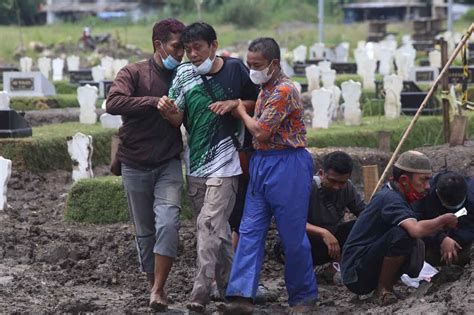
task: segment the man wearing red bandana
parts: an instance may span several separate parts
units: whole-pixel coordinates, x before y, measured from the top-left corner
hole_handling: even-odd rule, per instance
[[[343,282],[349,290],[359,295],[365,295],[375,290],[380,304],[385,305],[397,302],[398,298],[392,288],[401,275],[405,273],[412,277],[417,277],[423,265],[424,259],[424,242],[420,239],[444,228],[454,228],[457,224],[457,217],[451,213],[447,213],[430,220],[417,221],[417,217],[412,208],[412,204],[426,195],[430,188],[430,180],[432,176],[430,161],[424,154],[416,151],[408,151],[400,155],[393,168],[392,178],[373,198],[359,217],[351,231],[343,249],[341,264]]]

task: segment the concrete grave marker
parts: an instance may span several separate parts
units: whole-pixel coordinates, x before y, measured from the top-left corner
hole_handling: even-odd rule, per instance
[[[323,83],[323,87],[331,92],[331,101],[329,109],[329,114],[331,119],[334,120],[338,119],[339,116],[340,106],[339,107],[341,92],[340,88],[335,85],[334,84],[336,77],[336,72],[337,71],[333,70],[322,72],[321,77]]]
[[[10,110],[10,98],[7,92],[4,91],[0,91],[0,110]]]
[[[319,85],[320,70],[318,66],[315,65],[311,65],[307,67],[306,66],[305,71],[308,84],[308,92],[310,92],[319,88],[320,84]]]
[[[432,50],[434,51],[429,52],[429,62],[431,67],[441,68],[441,52],[438,50]]]
[[[36,97],[37,96],[52,96],[56,95],[55,89],[54,85],[50,82],[43,76],[41,72],[4,72],[3,75],[4,89],[11,97],[16,96]]]
[[[385,117],[388,119],[394,119],[399,118],[401,110],[401,92],[403,88],[403,79],[397,75],[393,74],[384,77],[383,82],[385,94],[385,101],[384,105]]]
[[[393,52],[390,48],[383,46],[380,49],[380,53],[379,58],[380,56],[379,62],[380,60],[379,67],[379,73],[384,76],[387,75],[391,74],[393,70]]]
[[[412,46],[403,46],[395,51],[395,60],[397,67],[397,74],[404,80],[409,80],[411,75],[411,71],[412,71],[415,65],[416,51]]]
[[[309,59],[312,60],[319,60],[324,59],[325,45],[324,43],[316,43],[310,47],[310,54]]]
[[[115,78],[120,70],[124,67],[129,63],[127,59],[114,59],[113,62],[113,78]]]
[[[104,69],[104,75],[105,79],[111,80],[114,79],[114,70],[113,63],[114,59],[112,57],[106,56],[101,59],[101,65]]]
[[[80,123],[85,124],[95,124],[97,121],[97,115],[95,111],[96,107],[96,103],[98,98],[98,90],[95,86],[86,85],[84,86],[78,87],[77,92],[77,98],[80,105]]]
[[[73,163],[72,180],[77,181],[83,179],[93,178],[92,163],[91,159],[93,152],[92,137],[89,135],[85,135],[81,133],[76,133],[71,139],[67,141],[68,151],[69,154]]]
[[[91,71],[92,71],[92,77],[94,82],[99,82],[104,80],[105,78],[105,68],[102,66],[96,66],[94,67],[93,67]]]
[[[411,73],[411,81],[415,81],[417,83],[432,83],[437,77],[439,73],[439,68],[435,67],[415,67]]]
[[[296,63],[305,63],[306,61],[307,51],[307,47],[304,45],[300,45],[294,49],[293,52],[293,62]]]
[[[311,92],[311,101],[313,109],[313,113],[312,126],[314,128],[323,128],[325,129],[329,128],[331,121],[330,111],[331,101],[332,94],[331,91],[324,88],[320,88],[322,89],[315,90]]]
[[[73,71],[79,71],[80,63],[80,58],[77,56],[73,55],[66,57],[68,72]]]
[[[11,160],[6,159],[1,156],[0,157],[0,210],[5,210],[7,206],[7,184],[10,178],[11,174],[12,163]]]
[[[20,58],[20,66],[21,72],[31,72],[32,64],[32,58],[28,57],[24,57]]]
[[[352,80],[342,82],[341,86],[342,90],[342,94],[344,101],[343,105],[344,111],[344,121],[346,125],[353,125],[357,126],[361,124],[362,114],[359,101],[362,91],[362,87],[360,82],[356,82]]]
[[[53,75],[52,77],[53,81],[62,81],[63,79],[64,61],[64,59],[60,58],[56,58],[52,60],[53,71]]]
[[[335,54],[336,56],[335,61],[338,62],[347,62],[348,60],[349,54],[349,50],[350,44],[347,42],[341,42],[335,49]]]
[[[38,59],[38,68],[45,78],[49,80],[50,76],[51,66],[51,59],[47,57],[41,57],[39,58]]]
[[[122,117],[119,115],[113,115],[106,113],[105,113],[100,116],[101,127],[106,128],[116,129],[120,128],[122,125]]]

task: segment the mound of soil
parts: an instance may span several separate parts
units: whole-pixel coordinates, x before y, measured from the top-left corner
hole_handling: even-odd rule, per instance
[[[71,185],[70,173],[62,171],[39,174],[14,171],[8,186],[8,208],[0,214],[0,309],[5,313],[149,313],[147,280],[139,271],[131,224],[116,224],[101,226],[79,224],[65,221],[63,216],[67,193]],[[357,301],[345,287],[320,284],[318,304],[313,311],[320,313],[352,313],[356,312],[383,313],[391,312],[402,313],[448,313],[470,313],[474,308],[474,286],[472,282],[474,271],[473,265],[465,267],[459,280],[446,283],[425,283],[417,290],[400,285],[399,290],[408,295],[407,299],[388,307],[380,307],[370,300]],[[186,314],[185,304],[190,295],[195,268],[195,236],[192,222],[184,220],[180,234],[181,240],[180,252],[168,280],[167,288],[171,303],[169,314]],[[258,306],[256,314],[287,314],[287,308],[282,265],[274,261],[270,251],[276,234],[273,227],[267,238],[266,252],[261,281],[279,296],[276,302]],[[107,175],[107,166],[94,169],[96,176]],[[424,148],[429,155],[431,150],[445,153],[453,148]],[[212,302],[208,308],[208,314],[218,310],[218,303]],[[453,161],[449,166],[463,168]],[[367,151],[368,158],[373,154]]]

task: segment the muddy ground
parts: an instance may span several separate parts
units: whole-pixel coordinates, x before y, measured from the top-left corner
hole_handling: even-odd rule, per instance
[[[59,171],[39,175],[27,172],[14,171],[9,183],[8,200],[9,207],[4,212],[0,212],[0,313],[149,313],[147,285],[144,275],[139,274],[131,224],[116,224],[101,226],[65,222],[63,213],[68,190],[71,184],[69,172]],[[324,284],[319,284],[319,299],[313,313],[444,313],[466,314],[474,312],[474,267],[467,265],[458,281],[441,284],[425,283],[417,290],[399,284],[398,289],[408,295],[407,299],[388,307],[380,307],[370,301],[355,301],[353,295],[343,287]],[[192,223],[184,220],[181,231],[181,249],[168,281],[167,288],[171,302],[169,314],[186,313],[185,304],[191,290],[195,266],[195,241]],[[282,266],[271,259],[271,247],[275,233],[273,229],[269,235],[261,281],[280,296],[276,302],[258,306],[257,313],[266,314],[287,314],[287,308]],[[456,148],[456,159],[464,163],[465,167],[472,170],[473,147],[471,143],[464,148]],[[455,152],[448,148],[423,149],[426,153],[435,152]],[[107,167],[95,168],[95,175],[107,175]],[[213,303],[207,308],[209,314],[217,311],[219,303]]]

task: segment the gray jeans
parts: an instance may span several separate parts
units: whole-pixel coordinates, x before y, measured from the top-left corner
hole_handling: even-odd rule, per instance
[[[154,273],[154,253],[164,256],[177,257],[179,238],[181,197],[183,186],[183,181],[181,161],[177,159],[173,159],[154,169],[146,170],[140,170],[132,168],[126,165],[122,165],[122,178],[127,197],[130,215],[135,227],[135,237],[141,271],[148,273]]]
[[[188,193],[191,198],[194,211],[194,217],[196,225],[197,243],[197,268],[194,285],[191,294],[191,300],[205,304],[209,303],[209,297],[212,281],[215,279],[219,289],[223,290],[227,284],[232,262],[233,253],[231,239],[231,232],[228,220],[233,210],[238,184],[238,176],[215,178],[201,178],[188,176]]]

